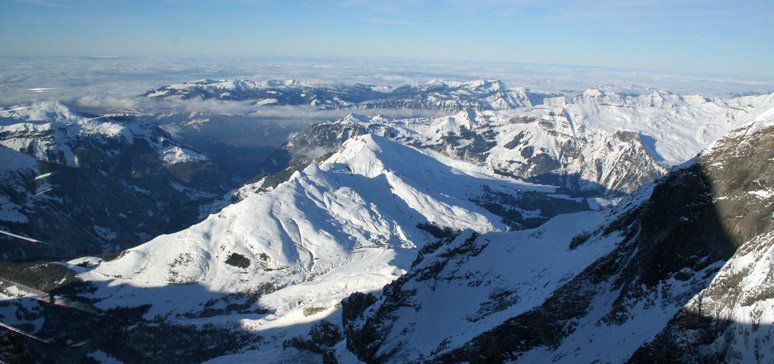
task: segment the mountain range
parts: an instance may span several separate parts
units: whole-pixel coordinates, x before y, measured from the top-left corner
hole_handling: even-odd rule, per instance
[[[145,233],[149,240],[111,257],[88,256],[42,266],[59,281],[47,290],[87,304],[92,313],[36,303],[21,285],[8,284],[0,313],[6,321],[57,341],[87,339],[84,355],[99,361],[197,361],[458,362],[547,361],[566,362],[739,361],[764,362],[772,345],[772,236],[774,95],[708,99],[653,90],[633,96],[594,88],[572,95],[511,89],[498,80],[461,83],[434,82],[391,89],[365,85],[319,86],[299,82],[203,81],[160,87],[140,96],[162,102],[169,99],[214,99],[254,103],[263,108],[298,105],[347,111],[349,115],[288,134],[286,143],[260,157],[277,163],[276,172],[259,174],[239,188],[212,155],[177,140],[158,119],[147,115],[85,116],[59,104],[39,104],[2,118],[0,133],[3,161],[2,227],[46,240],[65,229],[50,222],[59,219],[114,245],[83,248],[61,244],[60,258],[127,248],[129,234]],[[442,110],[445,115],[405,118],[361,113],[364,109]],[[42,361],[55,359],[59,351],[38,343],[29,343]],[[28,257],[36,246],[4,251],[9,257]],[[36,278],[33,267],[20,265],[18,280]],[[133,343],[128,349],[107,338]],[[122,213],[134,226],[120,224]]]

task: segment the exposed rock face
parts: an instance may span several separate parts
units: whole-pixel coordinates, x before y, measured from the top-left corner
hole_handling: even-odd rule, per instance
[[[342,304],[347,348],[366,362],[430,361],[435,362],[499,362],[512,360],[569,362],[608,361],[764,361],[774,343],[774,215],[774,176],[769,162],[774,159],[774,127],[769,123],[755,123],[714,144],[694,165],[671,173],[640,193],[590,230],[578,229],[572,239],[551,230],[556,223],[566,230],[574,229],[571,224],[552,221],[538,229],[505,235],[463,233],[459,238],[442,240],[424,248],[409,273],[385,287],[381,295],[353,296]],[[551,260],[569,259],[559,280],[549,279],[559,268],[537,263],[545,256],[536,246],[554,249]],[[424,322],[430,320],[440,328],[434,332],[427,331]],[[510,266],[502,262],[507,252],[512,252]]]
[[[765,362],[771,354],[774,318],[774,179],[771,163],[774,158],[774,126],[759,128],[753,125],[716,144],[700,160],[706,174],[710,176],[717,214],[730,244],[736,251],[715,277],[709,286],[692,298],[653,341],[638,350],[632,358],[633,362],[674,361]]]

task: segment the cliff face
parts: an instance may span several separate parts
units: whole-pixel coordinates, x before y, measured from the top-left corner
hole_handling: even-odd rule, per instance
[[[774,319],[774,213],[774,169],[770,168],[774,156],[774,126],[752,125],[715,144],[701,159],[700,164],[713,183],[714,206],[729,243],[736,250],[709,285],[690,300],[654,340],[637,351],[631,359],[637,362],[650,362],[663,360],[741,362],[764,362],[771,351]]]

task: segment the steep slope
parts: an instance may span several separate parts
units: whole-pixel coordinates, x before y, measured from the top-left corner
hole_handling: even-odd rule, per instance
[[[97,118],[88,118],[75,114],[59,103],[41,103],[27,108],[3,113],[0,123],[0,146],[2,153],[4,177],[0,185],[0,201],[4,212],[0,217],[0,226],[6,230],[31,236],[48,243],[34,246],[2,236],[4,259],[53,258],[116,251],[139,243],[161,233],[177,230],[193,223],[199,216],[199,208],[212,201],[228,189],[217,169],[206,157],[178,143],[168,134],[155,125],[129,115],[109,115]]]
[[[651,362],[655,360],[743,362],[765,362],[771,351],[774,328],[774,233],[774,170],[770,167],[774,156],[774,108],[760,115],[757,122],[747,126],[714,144],[703,158],[704,171],[713,180],[713,193],[719,216],[729,238],[737,250],[719,271],[709,286],[692,298],[653,341],[636,352],[632,361]]]
[[[489,362],[493,361],[616,362],[631,360],[637,362],[723,360],[761,361],[772,346],[774,299],[770,294],[774,217],[771,213],[774,200],[770,162],[774,157],[774,112],[770,108],[742,129],[715,144],[692,165],[673,172],[641,192],[610,214],[588,213],[561,216],[532,231],[480,235],[470,232],[426,246],[407,274],[385,287],[380,295],[355,294],[343,302],[342,318],[347,349],[366,362],[449,361]],[[330,347],[343,362],[351,359],[344,346]]]

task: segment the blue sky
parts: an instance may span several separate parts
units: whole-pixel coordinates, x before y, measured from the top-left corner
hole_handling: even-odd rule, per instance
[[[774,0],[733,1],[659,0],[620,1],[496,0],[465,1],[401,0],[384,1],[344,0],[338,1],[204,0],[0,0],[0,54],[10,56],[261,56],[433,59],[463,61],[493,61],[613,67],[774,77]]]

